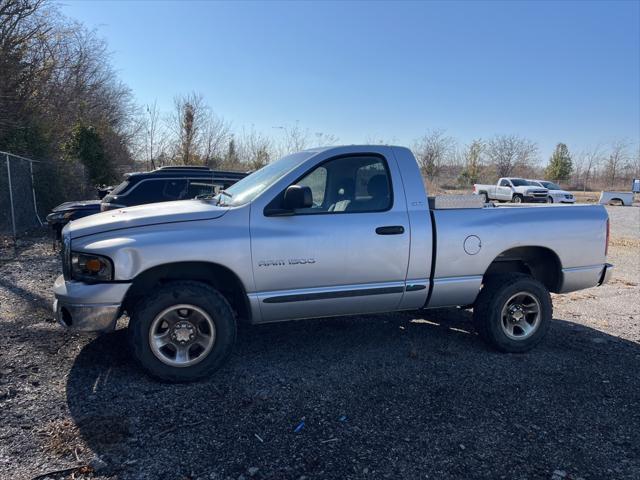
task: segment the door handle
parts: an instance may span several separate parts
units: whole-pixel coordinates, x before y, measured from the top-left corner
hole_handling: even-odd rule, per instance
[[[379,235],[394,235],[403,234],[405,230],[403,226],[382,226],[376,228],[376,233]]]

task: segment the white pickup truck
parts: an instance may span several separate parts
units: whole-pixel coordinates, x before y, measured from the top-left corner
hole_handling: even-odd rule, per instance
[[[222,365],[231,353],[238,321],[258,324],[285,320],[451,306],[474,307],[473,319],[481,337],[501,352],[526,352],[543,339],[553,318],[550,292],[564,293],[600,285],[611,276],[612,266],[606,263],[609,218],[603,206],[492,208],[480,202],[462,203],[458,209],[449,197],[428,198],[416,161],[408,148],[385,146],[346,146],[314,149],[289,155],[240,180],[226,191],[209,198],[143,205],[105,212],[72,222],[63,229],[62,274],[54,284],[56,318],[67,328],[83,331],[112,331],[123,312],[129,314],[128,338],[134,356],[151,375],[166,381],[188,381],[206,376]]]
[[[484,199],[485,203],[491,200],[518,203],[547,202],[548,190],[525,179],[512,177],[504,177],[499,179],[496,185],[484,184],[474,184],[473,193],[479,195]]]

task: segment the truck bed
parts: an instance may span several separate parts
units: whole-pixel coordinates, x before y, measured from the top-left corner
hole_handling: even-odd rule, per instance
[[[559,283],[553,291],[563,293],[596,285],[604,264],[607,224],[607,213],[602,207],[589,205],[563,206],[521,204],[481,208],[435,208],[430,210],[435,232],[434,250],[433,289],[428,307],[448,306],[456,304],[473,303],[480,287],[483,276],[492,262],[502,256],[507,259],[510,251],[530,249],[532,255],[552,255],[558,261],[561,272]]]

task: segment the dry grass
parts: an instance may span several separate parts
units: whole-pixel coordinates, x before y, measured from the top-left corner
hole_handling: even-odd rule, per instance
[[[611,237],[609,244],[610,246],[621,247],[640,248],[640,239],[634,239],[626,237]]]
[[[81,440],[80,432],[78,426],[70,419],[64,419],[60,420],[56,420],[47,424],[37,432],[38,436],[42,439],[45,450],[58,456],[73,456],[77,457],[84,452],[86,448]]]

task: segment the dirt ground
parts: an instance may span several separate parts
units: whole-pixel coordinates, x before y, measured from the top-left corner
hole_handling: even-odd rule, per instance
[[[0,330],[3,340],[0,352],[0,479],[66,478],[171,479],[341,479],[345,478],[640,479],[640,207],[611,207],[612,237],[610,260],[617,267],[611,284],[554,298],[554,320],[549,336],[536,350],[524,355],[499,354],[487,348],[473,330],[468,312],[454,309],[307,321],[241,328],[233,359],[209,381],[186,385],[165,385],[148,379],[128,357],[122,330],[103,336],[71,334],[53,321],[51,286],[61,267],[48,239],[21,239],[16,253],[5,245],[0,252]]]

